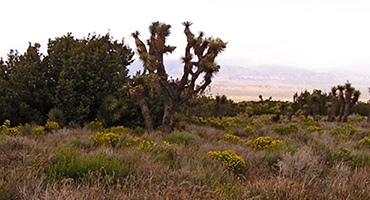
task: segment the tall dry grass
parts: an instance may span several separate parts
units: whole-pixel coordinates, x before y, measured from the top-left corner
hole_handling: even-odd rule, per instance
[[[247,119],[255,133],[243,134],[240,128],[226,130],[204,125],[187,125],[185,129],[170,136],[166,136],[159,132],[151,135],[144,134],[139,138],[156,144],[151,148],[147,149],[136,146],[128,146],[127,142],[138,135],[130,131],[119,134],[119,141],[115,146],[95,144],[90,138],[97,133],[85,128],[63,129],[38,137],[28,134],[13,136],[0,134],[0,199],[370,199],[370,147],[357,145],[360,139],[370,135],[369,131],[360,122],[351,124],[358,131],[354,134],[347,132],[333,134],[331,130],[346,125],[337,123],[329,123],[324,121],[310,122],[302,121],[298,118],[294,118],[294,122],[299,127],[297,131],[280,133],[274,131],[274,127],[287,125],[293,122],[281,121],[277,123],[268,122],[268,115]],[[259,150],[249,147],[242,142],[228,142],[223,140],[225,133],[232,134],[231,130],[237,131],[241,141],[249,141],[261,136],[269,136],[284,143],[283,148]],[[241,173],[234,173],[228,170],[226,165],[207,156],[208,151],[233,150],[247,162]],[[68,170],[79,170],[80,174],[70,177],[68,175],[52,176],[51,170],[59,167]],[[111,167],[115,161],[128,168],[126,173],[120,173]],[[70,158],[76,165],[61,165],[63,155]],[[323,131],[308,131],[309,126],[319,126]],[[65,155],[59,153],[67,151]]]

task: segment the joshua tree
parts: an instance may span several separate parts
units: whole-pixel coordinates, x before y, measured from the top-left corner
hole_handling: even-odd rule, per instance
[[[190,99],[195,95],[204,91],[211,82],[214,73],[219,72],[220,66],[215,63],[215,59],[226,47],[226,43],[218,38],[204,38],[204,33],[201,31],[197,37],[190,31],[191,22],[184,22],[185,30],[184,30],[187,40],[187,45],[185,49],[185,54],[182,58],[183,64],[183,74],[181,78],[175,80],[169,78],[164,65],[164,54],[171,53],[175,50],[175,46],[166,45],[166,39],[170,34],[170,30],[171,26],[167,24],[158,22],[153,22],[149,28],[151,35],[146,45],[139,39],[140,33],[137,31],[132,34],[135,40],[139,57],[143,64],[144,69],[142,74],[137,74],[136,78],[143,76],[150,76],[151,86],[161,94],[163,99],[164,111],[162,123],[162,132],[169,133],[172,129],[174,125],[174,113],[179,106]],[[146,120],[150,119],[150,113],[142,112],[143,116]],[[141,109],[145,109],[147,103],[144,101],[139,102]],[[136,91],[144,95],[144,91],[137,88]],[[203,76],[201,81],[197,81],[200,76]],[[136,93],[137,97],[144,99]],[[139,87],[137,84],[135,87]],[[149,123],[145,123],[149,126]]]
[[[339,117],[338,121],[341,122],[344,114],[345,104],[344,92],[343,92],[345,88],[343,85],[338,85],[337,88],[339,91],[338,97],[339,111]]]
[[[338,101],[340,110],[339,111],[339,117],[338,121],[341,122],[346,122],[350,113],[351,108],[355,105],[359,98],[360,94],[361,94],[359,90],[355,90],[347,80],[347,83],[344,85],[338,85],[337,88],[339,90]]]
[[[367,123],[370,124],[370,112],[369,112],[367,120]],[[370,86],[368,89],[368,93],[370,94]],[[368,102],[370,102],[370,97],[369,100]]]
[[[267,102],[271,101],[272,99],[272,97],[268,97],[270,98],[264,100],[262,95],[259,95],[260,102],[263,103],[266,101]]]
[[[311,107],[311,113],[313,118],[315,119],[315,117],[318,113],[319,111],[319,107],[320,95],[318,94],[314,91],[314,93],[309,96],[309,100]]]
[[[331,89],[331,93],[329,95],[329,100],[331,101],[326,103],[328,117],[328,121],[334,121],[335,116],[337,108],[337,91],[337,87],[335,86],[334,85]]]
[[[361,94],[359,90],[355,90],[355,87],[354,89],[348,81],[345,85],[345,106],[344,113],[343,117],[342,122],[346,122],[348,117],[350,113],[351,108],[353,107],[358,100],[360,95]]]

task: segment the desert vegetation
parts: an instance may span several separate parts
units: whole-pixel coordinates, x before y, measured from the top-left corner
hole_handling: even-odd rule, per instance
[[[146,45],[140,39],[138,30],[132,34],[137,46],[137,53],[145,68],[133,76],[129,76],[127,67],[133,62],[134,51],[122,42],[115,41],[109,34],[103,36],[92,34],[83,39],[76,39],[70,34],[49,40],[47,56],[39,53],[40,44],[31,44],[24,54],[11,50],[6,61],[0,59],[0,178],[0,199],[370,199],[370,158],[369,103],[358,101],[360,94],[349,82],[332,87],[329,93],[316,90],[292,94],[292,101],[278,101],[260,96],[260,101],[235,102],[223,95],[214,96],[204,93],[211,82],[213,75],[221,68],[214,60],[226,47],[226,43],[217,38],[205,37],[201,31],[197,37],[190,31],[191,22],[183,23],[187,44],[183,61],[184,75],[179,79],[170,78],[163,63],[164,55],[173,51],[176,47],[164,44],[170,33],[170,25],[154,22],[149,27],[151,36]]]
[[[285,116],[277,122],[273,122],[274,115],[267,114],[250,117],[244,114],[233,117],[184,121],[183,129],[173,131],[169,134],[165,134],[159,130],[150,134],[137,132],[132,129],[121,126],[106,128],[94,121],[80,128],[39,129],[40,126],[26,125],[11,127],[7,121],[1,126],[0,145],[1,152],[0,159],[0,198],[5,199],[146,199],[150,198],[163,199],[266,199],[366,199],[370,197],[369,187],[370,163],[370,133],[366,127],[366,118],[358,115],[351,115],[346,123],[328,122],[325,116],[316,121],[311,117],[305,120],[303,116],[293,116],[291,123]]]

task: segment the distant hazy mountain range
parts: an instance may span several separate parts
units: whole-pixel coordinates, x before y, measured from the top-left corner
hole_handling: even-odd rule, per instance
[[[271,97],[275,100],[291,100],[295,92],[299,93],[307,90],[311,93],[313,89],[319,89],[325,92],[329,92],[332,86],[342,85],[348,81],[357,89],[361,90],[361,100],[366,102],[369,98],[368,87],[370,87],[370,73],[355,70],[349,71],[334,71],[318,72],[314,70],[304,69],[288,66],[266,65],[249,67],[235,66],[228,66],[222,65],[220,71],[215,76],[211,85],[211,95],[223,94],[237,101],[244,100],[258,100],[258,96],[261,95],[265,98]],[[166,64],[168,73],[174,77],[179,77],[182,72],[181,63],[177,62],[167,62]],[[140,63],[135,61],[130,70],[131,74],[138,69],[140,69]]]

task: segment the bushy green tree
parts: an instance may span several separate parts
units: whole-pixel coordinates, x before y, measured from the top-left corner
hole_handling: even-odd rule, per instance
[[[2,72],[0,84],[1,84],[1,101],[2,115],[0,118],[5,119],[9,119],[16,124],[30,122],[44,123],[46,119],[46,114],[50,108],[51,105],[49,100],[50,98],[48,91],[48,78],[47,63],[44,62],[43,55],[39,52],[40,44],[36,43],[33,45],[29,44],[27,51],[20,56],[17,51],[11,50],[8,55],[8,59],[5,63],[2,63]]]
[[[122,105],[118,105],[117,99],[125,98],[119,90],[128,80],[128,72],[126,66],[131,63],[133,54],[130,48],[122,42],[114,41],[109,34],[102,36],[93,34],[83,39],[75,39],[70,33],[65,36],[53,40],[49,40],[48,48],[49,60],[49,65],[56,69],[56,83],[54,99],[54,105],[64,111],[67,121],[73,121],[81,124],[88,121],[92,121],[99,113],[101,117],[107,117],[106,120],[110,122],[116,121],[120,118],[118,110],[122,108]],[[117,102],[116,106],[113,102]]]
[[[133,51],[123,42],[114,41],[109,34],[102,36],[93,34],[83,39],[76,39],[69,33],[64,36],[49,40],[46,57],[39,52],[40,44],[29,45],[27,51],[21,55],[16,51],[11,50],[6,61],[1,58],[0,65],[0,120],[9,119],[16,124],[30,122],[35,122],[39,124],[44,124],[48,118],[54,118],[63,123],[70,122],[75,122],[81,125],[98,117],[107,124],[111,124],[123,119],[125,114],[132,113],[132,109],[138,109],[130,100],[128,94],[120,91],[121,87],[129,81],[127,66],[132,63]],[[129,111],[124,110],[127,103],[131,104]]]

